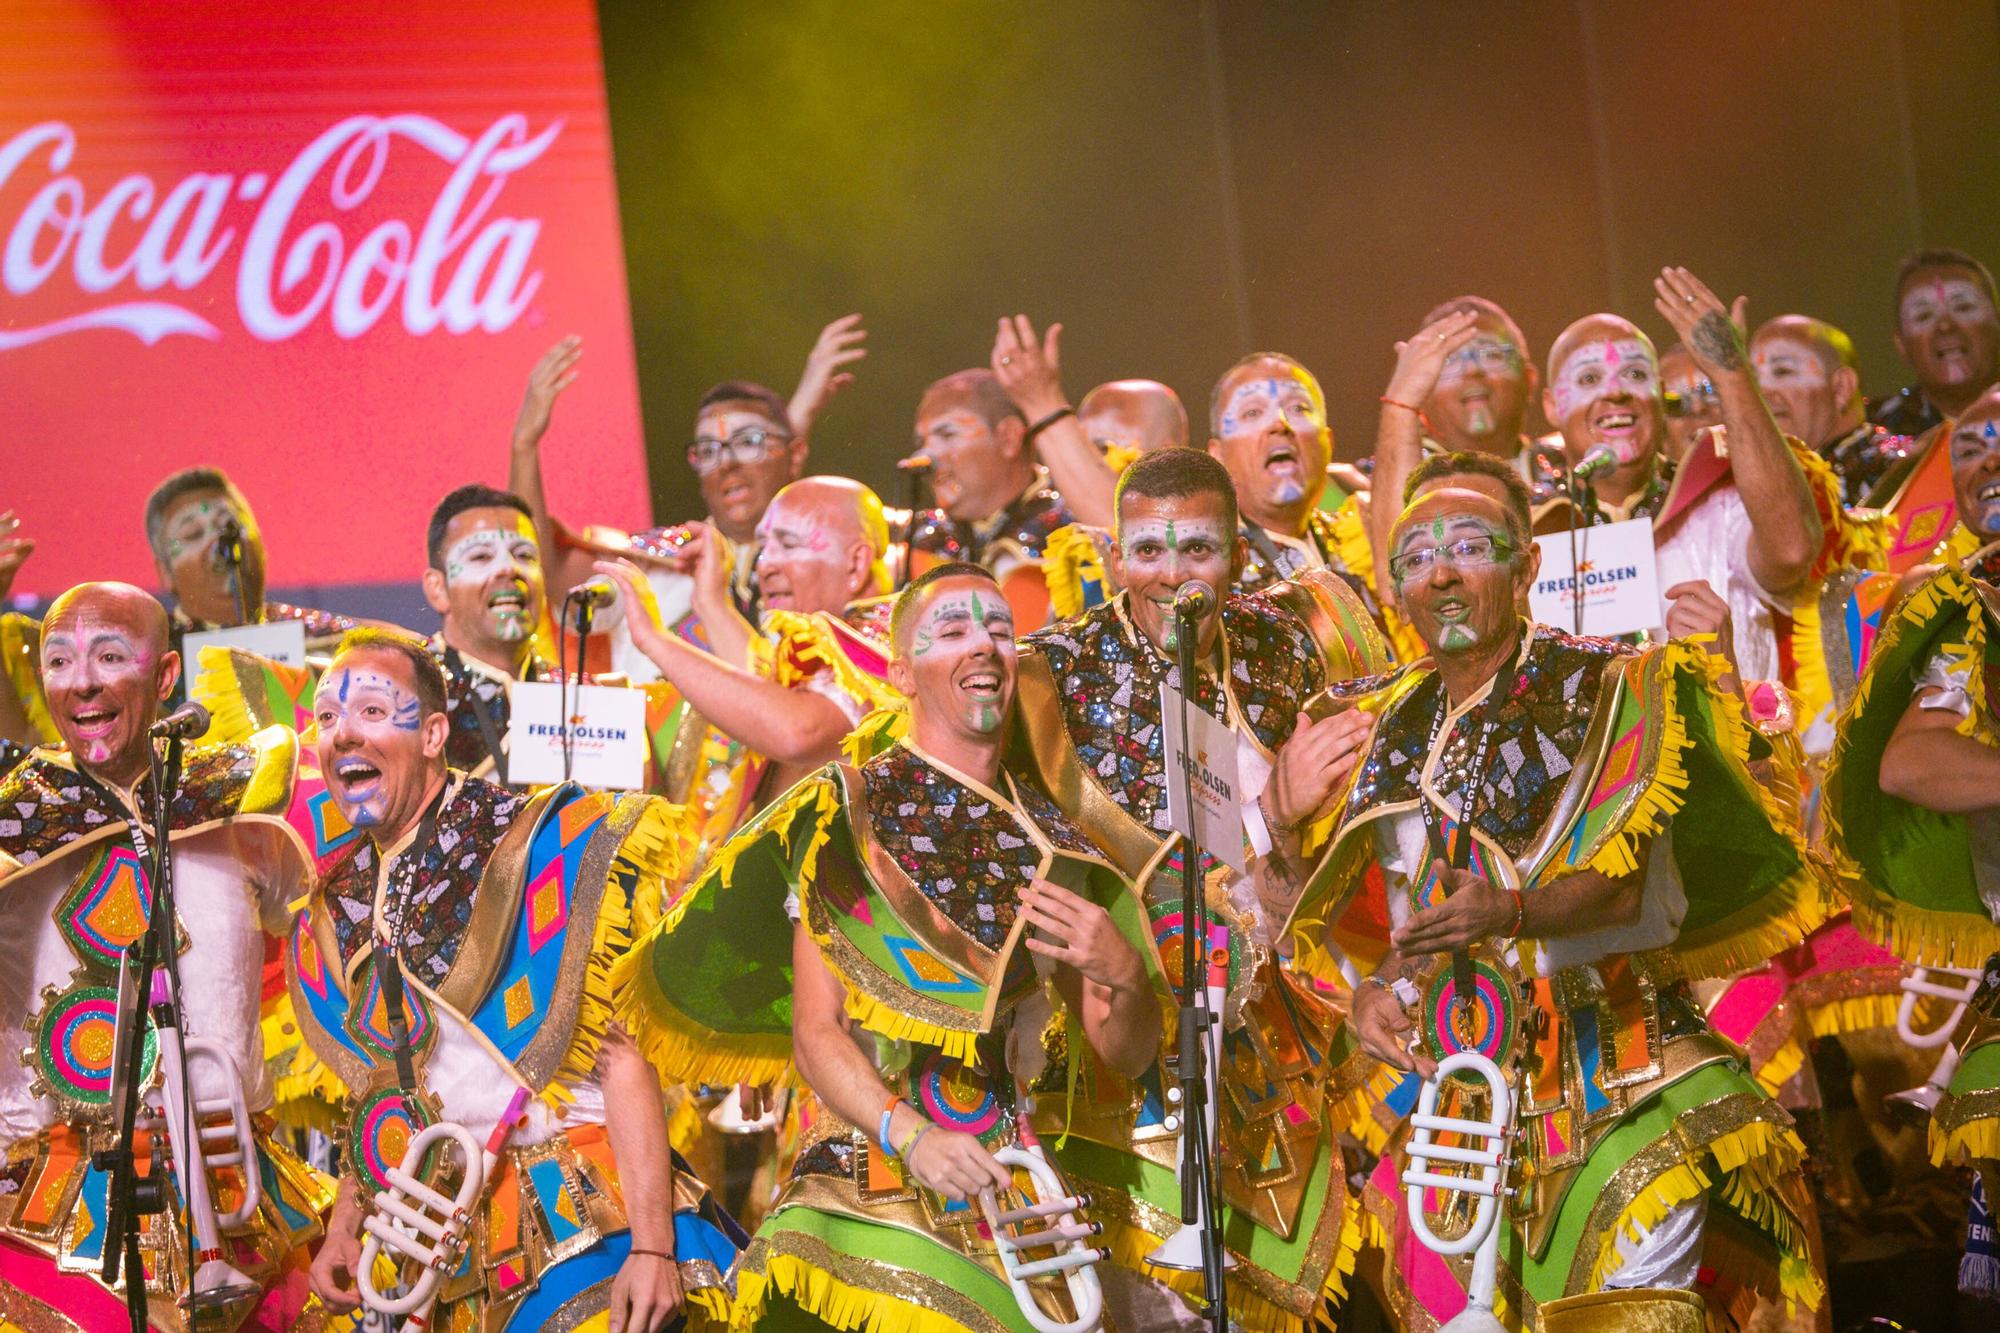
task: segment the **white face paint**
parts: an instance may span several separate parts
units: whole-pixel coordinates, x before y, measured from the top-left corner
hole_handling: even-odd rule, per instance
[[[350,823],[363,829],[380,827],[414,772],[421,776],[421,704],[416,696],[385,674],[343,666],[321,678],[315,695],[314,715],[321,762],[334,800]]]
[[[538,547],[524,515],[510,528],[481,528],[467,533],[447,549],[443,566],[448,586],[455,594],[454,604],[463,603],[465,614],[483,618],[491,635],[502,643],[519,643],[532,633],[534,609],[541,581]]]
[[[1926,331],[1948,313],[1960,325],[1987,322],[1994,319],[1994,306],[1979,284],[1968,278],[1944,278],[1914,285],[1905,293],[1899,308],[1899,322],[1904,334],[1919,334]]]
[[[1995,456],[2000,454],[2000,426],[1989,417],[1957,426],[1950,440],[1950,461],[1961,509],[1961,519],[1969,529],[1989,539],[2000,536],[2000,469],[1989,466]]]
[[[1788,339],[1773,337],[1759,343],[1752,357],[1760,388],[1766,392],[1827,384],[1828,375],[1820,359],[1804,344]]]
[[[1658,398],[1661,392],[1657,366],[1649,345],[1639,338],[1621,338],[1586,342],[1573,349],[1563,363],[1551,386],[1559,418],[1566,421],[1574,411],[1604,398],[1624,394],[1640,398]]]
[[[914,679],[913,699],[918,706],[957,717],[970,731],[987,736],[1000,729],[1013,695],[1016,648],[1012,610],[995,589],[942,592],[926,608],[911,634],[910,661]]]
[[[1119,541],[1124,568],[1122,582],[1136,600],[1143,601],[1153,614],[1140,616],[1142,629],[1149,620],[1158,625],[1160,647],[1169,653],[1178,649],[1179,618],[1174,612],[1174,594],[1189,579],[1199,579],[1213,589],[1225,590],[1229,582],[1229,562],[1235,534],[1225,533],[1220,523],[1211,518],[1169,519],[1150,517],[1120,524]]]

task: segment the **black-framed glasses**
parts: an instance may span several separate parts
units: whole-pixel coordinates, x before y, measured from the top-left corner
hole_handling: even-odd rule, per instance
[[[739,429],[724,439],[705,436],[697,437],[687,449],[687,461],[698,474],[707,475],[732,461],[739,465],[750,465],[763,461],[792,440],[792,436],[768,427],[752,426]]]
[[[1426,574],[1440,560],[1458,569],[1494,566],[1504,562],[1514,549],[1511,541],[1492,535],[1479,535],[1461,538],[1441,545],[1411,550],[1392,557],[1389,563],[1392,575],[1399,584]]]

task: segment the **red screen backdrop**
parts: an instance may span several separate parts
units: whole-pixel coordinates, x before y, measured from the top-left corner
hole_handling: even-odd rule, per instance
[[[585,340],[581,375],[556,412],[563,439],[590,441],[591,468],[548,478],[555,512],[643,527],[650,509],[595,8],[590,0],[295,6],[257,2],[0,0],[0,486],[0,509],[15,508],[38,545],[13,590],[45,597],[88,577],[159,583],[143,537],[143,498],[168,471],[202,462],[223,466],[247,494],[267,537],[273,588],[414,582],[423,564],[423,525],[437,498],[466,480],[505,484],[508,435],[529,369],[547,345],[572,332]]]

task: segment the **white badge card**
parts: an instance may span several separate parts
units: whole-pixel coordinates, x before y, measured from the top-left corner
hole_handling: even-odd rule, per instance
[[[567,727],[570,766],[568,776],[587,788],[637,790],[643,785],[647,745],[644,692],[637,689],[595,685],[565,687],[553,682],[516,682],[511,686],[507,746],[510,783],[551,784],[564,781],[564,701],[570,705]]]
[[[1242,873],[1248,873],[1244,847],[1245,834],[1238,769],[1238,739],[1232,728],[1191,704],[1185,708],[1190,737],[1181,735],[1182,700],[1177,690],[1164,682],[1161,686],[1169,815],[1174,830],[1198,839],[1201,849]],[[1186,803],[1190,789],[1193,797],[1192,820]]]
[[[1574,530],[1576,568],[1572,567],[1572,533],[1548,534],[1534,539],[1542,554],[1539,572],[1530,591],[1530,609],[1534,620],[1565,631],[1605,637],[1656,629],[1664,623],[1651,518],[1641,518]],[[1576,622],[1580,601],[1581,629]]]
[[[306,665],[305,623],[295,620],[284,620],[190,633],[183,638],[183,672],[188,675],[199,671],[201,650],[209,647],[238,648],[283,665],[298,667]]]

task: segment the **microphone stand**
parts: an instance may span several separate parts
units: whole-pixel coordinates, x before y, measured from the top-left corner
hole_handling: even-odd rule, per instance
[[[128,991],[121,983],[113,1081],[116,1098],[117,1135],[112,1146],[92,1153],[92,1165],[109,1176],[107,1231],[100,1274],[106,1285],[116,1285],[123,1267],[127,1309],[132,1333],[148,1333],[146,1280],[140,1245],[144,1217],[166,1211],[173,1193],[161,1167],[162,1153],[154,1150],[145,1176],[138,1175],[135,1147],[149,1009],[155,1028],[178,1028],[179,976],[175,958],[177,914],[173,895],[169,813],[181,778],[184,742],[178,731],[168,738],[164,759],[153,751],[152,846],[135,848],[147,862],[152,899],[145,932],[126,949]],[[164,969],[169,986],[155,991],[155,970]],[[187,1274],[192,1282],[193,1265],[190,1251]]]
[[[895,587],[898,592],[913,579],[913,541],[924,494],[924,486],[932,464],[925,458],[900,460],[896,467],[906,476],[906,498],[908,502],[908,517],[905,534],[903,557]]]
[[[566,595],[564,621],[568,626],[570,605],[575,607],[574,631],[576,640],[574,675],[579,708],[585,673],[587,645],[594,615],[592,603],[584,588],[579,586]],[[569,682],[565,679],[559,686],[560,717],[564,783],[570,782],[573,757],[573,742],[570,729],[570,716],[567,703]]]
[[[1580,475],[1574,467],[1565,469],[1564,475],[1567,494],[1571,507],[1571,521],[1568,533],[1572,575],[1573,634],[1582,635],[1584,587],[1580,563],[1578,529],[1591,523],[1599,512],[1592,474]]]
[[[1182,901],[1183,954],[1177,1053],[1185,1149],[1181,1171],[1182,1223],[1203,1223],[1200,1239],[1204,1296],[1211,1333],[1227,1333],[1225,1255],[1210,1134],[1207,1059],[1209,1047],[1207,1028],[1222,1021],[1206,1007],[1209,935],[1191,771],[1186,756],[1192,745],[1188,724],[1190,695],[1196,683],[1198,618],[1177,606],[1177,656],[1181,688],[1178,692],[1183,759],[1180,776],[1189,825],[1183,840]]]
[[[232,598],[235,603],[238,626],[251,624],[242,580],[243,544],[242,532],[239,525],[232,523],[220,533],[218,551],[225,566],[225,573]]]

